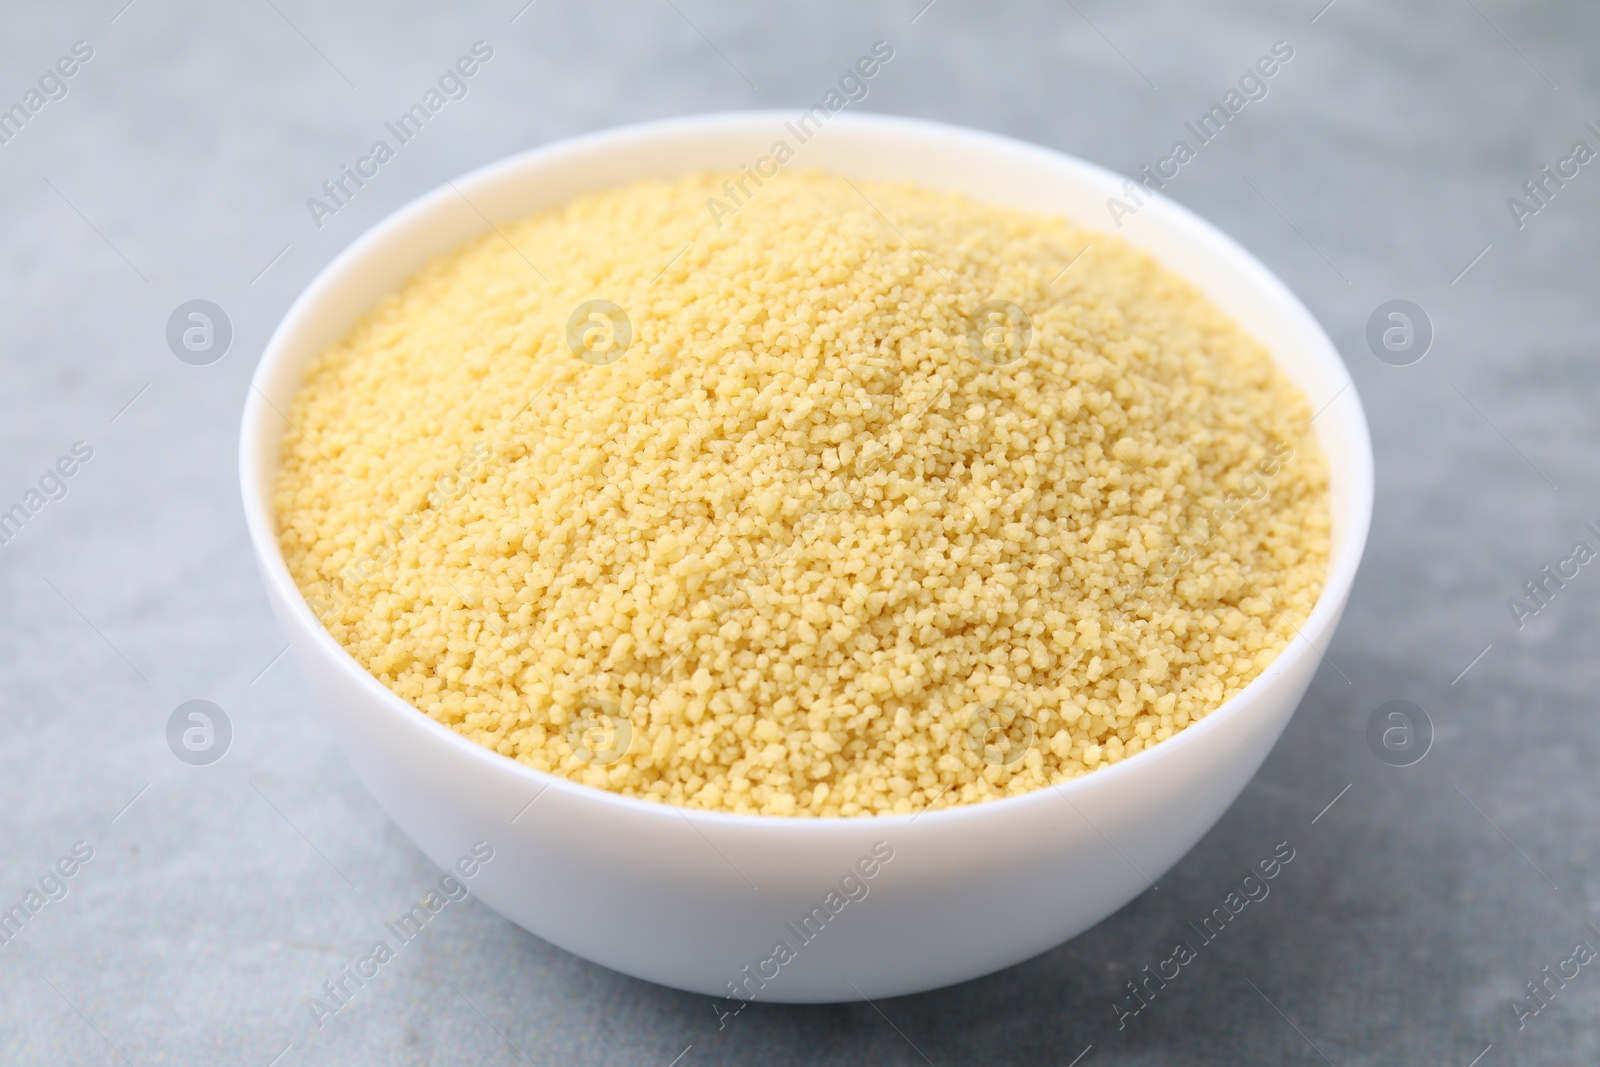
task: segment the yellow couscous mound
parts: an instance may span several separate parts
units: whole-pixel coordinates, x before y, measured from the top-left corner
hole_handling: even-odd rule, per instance
[[[727,174],[641,183],[508,225],[426,268],[309,366],[289,416],[275,504],[288,568],[335,638],[380,681],[426,714],[507,757],[593,786],[688,807],[783,815],[903,813],[1023,793],[1125,759],[1205,716],[1264,669],[1304,624],[1325,579],[1329,536],[1325,467],[1311,436],[1309,406],[1258,344],[1184,282],[1115,237],[918,188],[795,172],[728,199]]]

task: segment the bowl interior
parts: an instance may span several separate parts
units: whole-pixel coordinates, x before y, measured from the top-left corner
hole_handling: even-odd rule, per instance
[[[255,376],[241,434],[241,470],[246,518],[266,579],[280,590],[335,655],[349,659],[312,618],[281,559],[271,503],[285,418],[306,361],[345,334],[364,313],[432,259],[489,230],[489,219],[501,223],[562,206],[577,195],[650,177],[669,178],[694,170],[736,170],[769,155],[780,140],[794,153],[789,169],[820,168],[858,179],[898,180],[965,193],[980,201],[1061,215],[1087,229],[1115,232],[1191,282],[1264,344],[1319,414],[1313,426],[1330,468],[1333,544],[1327,584],[1303,632],[1312,644],[1325,640],[1349,591],[1367,534],[1372,496],[1372,463],[1365,417],[1347,371],[1319,324],[1278,279],[1233,241],[1173,201],[1144,194],[1140,208],[1116,227],[1107,204],[1113,196],[1131,204],[1122,176],[1046,149],[976,131],[908,119],[840,114],[802,142],[786,113],[737,113],[660,122],[582,137],[492,164],[422,196],[369,231],[335,259],[298,299],[269,343]],[[1156,748],[1176,743],[1220,714],[1216,713]],[[1295,643],[1279,658],[1313,654]],[[1125,771],[1149,752],[1118,765]]]

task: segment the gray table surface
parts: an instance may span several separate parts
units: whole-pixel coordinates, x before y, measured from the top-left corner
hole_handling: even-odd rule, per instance
[[[1519,229],[1506,200],[1600,121],[1600,13],[1590,4],[1464,0],[1192,4],[979,4],[969,0],[751,5],[685,0],[585,5],[572,0],[350,7],[272,0],[219,4],[106,0],[6,8],[0,39],[0,107],[22,96],[79,39],[94,55],[0,152],[0,510],[18,501],[79,440],[92,457],[0,553],[0,903],[8,907],[79,839],[95,854],[0,953],[0,1063],[17,1064],[617,1063],[1063,1063],[1109,1063],[1574,1064],[1600,1056],[1600,978],[1587,966],[1520,1028],[1512,1003],[1600,920],[1600,737],[1591,642],[1600,578],[1586,568],[1519,630],[1506,602],[1600,519],[1593,294],[1600,166],[1584,167]],[[625,978],[546,945],[473,900],[452,908],[324,1030],[313,1028],[306,999],[439,873],[389,824],[333,745],[268,613],[247,545],[235,479],[236,427],[257,353],[297,291],[355,235],[440,180],[527,147],[611,125],[690,112],[809,104],[878,38],[897,50],[862,108],[936,118],[1030,139],[1128,172],[1154,160],[1277,39],[1291,42],[1295,58],[1169,189],[1276,269],[1321,319],[1349,362],[1372,423],[1379,472],[1373,536],[1343,626],[1287,735],[1229,814],[1158,886],[1074,941],[985,980],[870,1006],[754,1007],[721,1031],[708,999]],[[1267,901],[1251,909],[1125,1031],[1112,1011],[1125,983],[1225,896],[1243,867],[1287,839],[1299,853]],[[304,201],[478,38],[495,58],[410,146],[319,232]],[[1392,297],[1418,302],[1438,333],[1428,357],[1406,368],[1379,363],[1364,340],[1368,315]],[[177,704],[200,696],[225,707],[236,731],[226,759],[198,768],[173,758],[164,727]],[[1436,730],[1428,758],[1406,769],[1380,763],[1364,739],[1372,710],[1399,697],[1424,707]],[[209,367],[180,363],[163,335],[172,310],[197,296],[220,303],[234,325],[231,351]]]

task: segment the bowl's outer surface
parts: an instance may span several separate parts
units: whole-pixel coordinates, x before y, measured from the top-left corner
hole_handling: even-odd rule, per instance
[[[797,145],[784,113],[739,113],[650,124],[567,141],[486,167],[412,203],[364,235],[323,271],[285,316],[258,366],[242,426],[241,469],[246,516],[271,603],[343,750],[382,807],[430,859],[448,868],[478,840],[491,842],[496,856],[469,883],[474,894],[524,928],[587,959],[641,978],[702,993],[794,1002],[832,1001],[906,994],[976,977],[1039,953],[1095,924],[1159,879],[1220,818],[1264,760],[1307,689],[1342,612],[1367,535],[1373,488],[1370,442],[1362,409],[1336,350],[1307,310],[1266,268],[1222,234],[1169,200],[1127,195],[1123,178],[1058,153],[975,131],[904,119],[838,115],[807,144]],[[1061,214],[1091,229],[1109,230],[1108,197],[1138,206],[1119,233],[1198,286],[1261,341],[1322,412],[1315,425],[1333,477],[1334,555],[1326,590],[1301,635],[1248,689],[1196,725],[1136,756],[1062,786],[987,804],[909,816],[822,820],[729,815],[648,804],[545,775],[484,749],[424,716],[369,676],[317,622],[287,572],[277,545],[271,500],[286,412],[305,362],[430,259],[488,230],[488,224],[559,206],[577,194],[642,178],[752,164],[780,138],[799,150],[790,167],[820,167],[858,179],[896,179],[965,192],[981,200]],[[839,878],[878,843],[894,854],[835,915]]]

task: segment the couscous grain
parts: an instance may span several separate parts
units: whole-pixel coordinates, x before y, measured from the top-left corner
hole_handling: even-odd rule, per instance
[[[1303,625],[1324,582],[1329,538],[1326,475],[1304,399],[1260,346],[1191,287],[1118,238],[941,192],[799,172],[767,181],[733,217],[711,226],[705,208],[727,175],[638,183],[499,230],[430,265],[309,365],[289,416],[275,505],[289,570],[334,637],[381,682],[431,717],[511,759],[600,788],[688,807],[782,815],[902,813],[1019,794],[1128,758],[1203,717],[1261,673]]]

